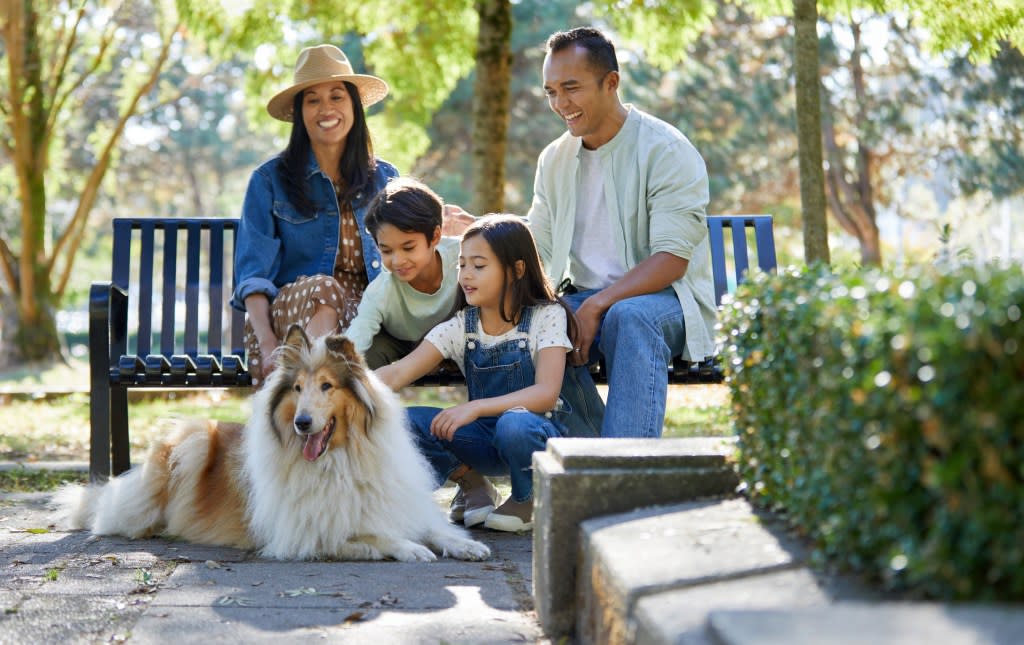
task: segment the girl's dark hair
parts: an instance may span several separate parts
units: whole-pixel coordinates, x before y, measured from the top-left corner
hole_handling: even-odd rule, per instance
[[[463,241],[478,236],[483,237],[511,280],[511,284],[504,284],[502,288],[499,312],[502,319],[507,322],[516,322],[523,308],[539,304],[557,303],[565,309],[567,317],[567,330],[569,338],[576,344],[578,328],[574,313],[562,299],[557,297],[549,279],[544,272],[535,241],[524,220],[514,215],[506,214],[489,214],[478,219],[465,230],[462,237]],[[464,292],[460,288],[457,294],[456,311],[467,306]],[[505,294],[511,288],[511,313],[504,310]],[[521,278],[516,278],[515,266],[517,261],[523,261],[524,271]]]
[[[345,145],[339,168],[344,184],[338,203],[349,203],[354,207],[360,205],[361,201],[372,194],[373,182],[376,164],[373,154],[372,142],[360,96],[355,84],[343,82],[352,103],[354,120]],[[310,138],[303,121],[302,104],[305,91],[300,91],[293,99],[292,127],[289,142],[280,155],[281,161],[278,169],[290,203],[302,214],[313,216],[315,208],[310,196],[306,172],[311,148]]]
[[[371,201],[364,217],[365,224],[375,240],[382,225],[389,224],[406,233],[422,233],[429,243],[433,238],[436,230],[443,225],[443,201],[433,190],[419,180],[409,177],[400,177],[391,180]]]

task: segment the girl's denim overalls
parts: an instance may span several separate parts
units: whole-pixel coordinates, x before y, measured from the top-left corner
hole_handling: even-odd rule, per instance
[[[440,439],[430,433],[431,420],[442,410],[438,408],[412,407],[408,412],[419,447],[433,468],[439,486],[462,463],[485,475],[510,475],[513,501],[524,502],[532,498],[532,453],[544,450],[547,439],[564,435],[564,426],[553,417],[557,413],[537,414],[521,408],[508,410],[497,417],[483,417],[458,429],[451,442]],[[475,306],[465,309],[465,347],[464,372],[470,401],[499,396],[528,387],[535,383],[535,370],[528,344],[528,334],[534,307],[524,308],[519,325],[512,337],[487,348],[481,346],[478,335],[479,311]]]

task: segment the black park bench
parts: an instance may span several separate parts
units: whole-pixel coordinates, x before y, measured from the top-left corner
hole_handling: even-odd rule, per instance
[[[89,302],[89,333],[91,416],[90,478],[97,481],[129,469],[128,390],[136,389],[250,388],[251,380],[247,368],[243,338],[244,314],[228,304],[233,287],[232,270],[238,220],[231,218],[165,218],[143,217],[113,219],[112,280],[92,283]],[[750,265],[751,249],[761,270],[772,271],[776,266],[772,216],[766,215],[708,216],[716,303],[741,279]],[[693,364],[676,357],[668,370],[670,383],[716,382],[722,379],[714,359]],[[442,385],[462,383],[461,373],[438,372],[416,382],[420,385]],[[596,381],[605,381],[603,364],[594,374]]]

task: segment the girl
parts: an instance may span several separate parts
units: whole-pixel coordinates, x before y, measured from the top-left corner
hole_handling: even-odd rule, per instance
[[[245,342],[248,364],[254,385],[259,386],[273,368],[273,351],[291,324],[301,323],[310,336],[320,336],[349,326],[366,285],[381,271],[381,258],[365,226],[364,217],[368,202],[398,172],[391,164],[374,156],[364,109],[386,97],[388,85],[377,77],[355,73],[345,54],[335,46],[326,44],[304,49],[296,61],[293,84],[272,97],[266,108],[271,117],[293,124],[287,148],[254,171],[248,184],[239,225],[234,268],[235,284],[231,305],[247,312]]]
[[[432,370],[445,358],[453,359],[464,372],[470,401],[445,409],[421,407],[409,408],[410,420],[421,449],[432,465],[439,485],[447,478],[457,483],[465,496],[464,525],[481,524],[502,531],[531,530],[533,505],[531,464],[533,451],[543,450],[547,439],[564,434],[563,424],[554,417],[566,363],[576,331],[572,313],[555,296],[542,268],[532,235],[521,219],[510,215],[489,215],[478,220],[464,232],[459,258],[458,312],[453,318],[435,327],[415,350],[401,361],[378,369],[377,373],[393,390],[403,387]],[[512,495],[495,510],[496,494],[484,475],[511,474]]]

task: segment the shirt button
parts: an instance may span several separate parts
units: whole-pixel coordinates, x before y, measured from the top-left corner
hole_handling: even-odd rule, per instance
[[[476,346],[475,342],[471,341],[470,340],[467,344],[467,348],[470,349],[474,349]]]
[[[522,348],[526,348],[526,344],[527,345],[525,340],[520,340],[519,343],[519,347]]]
[[[370,235],[371,233],[368,227],[367,227],[363,229],[367,235]]]
[[[549,419],[553,416],[551,412],[549,411],[544,414],[545,417]]]
[[[380,264],[379,261],[375,260],[371,262],[371,266],[374,268],[379,268]]]

